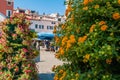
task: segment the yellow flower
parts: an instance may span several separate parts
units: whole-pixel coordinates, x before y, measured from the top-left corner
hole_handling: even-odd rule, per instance
[[[99,5],[95,5],[94,9],[95,7],[95,9],[99,8]]]
[[[104,31],[106,30],[108,26],[107,25],[103,25],[102,27],[101,25],[101,30]]]
[[[94,29],[96,25],[94,23],[90,28],[89,32],[93,32],[93,28]]]
[[[100,21],[99,24],[100,26],[106,24],[106,22],[104,21]]]
[[[86,54],[84,58],[88,60],[89,60],[90,56],[90,54]]]
[[[77,73],[74,75],[77,77],[79,77],[79,74]]]
[[[114,13],[112,17],[114,17],[112,18],[116,20],[120,18],[120,14],[116,12],[117,13]]]
[[[112,60],[110,59],[106,59],[106,62],[107,64],[111,64]]]
[[[83,7],[83,10],[88,10],[88,9],[87,5],[86,7]]]
[[[120,0],[118,0],[118,4],[120,4]]]

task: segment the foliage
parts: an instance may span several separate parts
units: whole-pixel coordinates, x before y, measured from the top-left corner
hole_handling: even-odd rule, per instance
[[[61,66],[55,68],[54,70],[56,74],[55,76],[55,80],[119,80],[120,78],[120,53],[119,55],[120,49],[120,4],[120,0],[69,0],[68,4],[68,8],[66,10],[66,14],[67,18],[66,23],[65,23],[60,27],[61,29],[56,32],[56,34],[60,34],[63,36],[56,36],[55,38],[56,44],[61,47],[60,48],[58,52],[55,54],[56,58],[60,59],[60,60],[69,62],[69,64],[65,64]],[[58,71],[63,70],[63,72],[66,72],[66,75],[64,76]],[[78,78],[74,76],[76,75],[74,74],[79,74]]]
[[[29,27],[30,23],[29,20],[26,19],[25,15],[21,14],[22,15],[15,15],[10,18],[11,19],[6,19],[5,21],[1,23],[0,30],[0,80],[37,80],[37,74],[34,61],[32,59],[34,58],[38,55],[38,51],[34,50],[34,49],[31,45],[32,40],[31,40],[35,35],[35,33],[30,31]]]

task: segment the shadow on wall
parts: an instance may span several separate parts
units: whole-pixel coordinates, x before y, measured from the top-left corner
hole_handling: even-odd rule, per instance
[[[54,73],[40,73],[39,75],[38,73],[39,79],[40,80],[54,80]]]

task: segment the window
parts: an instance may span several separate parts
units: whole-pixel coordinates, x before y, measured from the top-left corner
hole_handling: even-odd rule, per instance
[[[51,22],[51,24],[55,24],[55,22]]]
[[[44,29],[44,25],[39,25],[39,29]]]
[[[42,29],[44,29],[44,25],[42,25]]]
[[[8,1],[7,0],[7,5],[10,6],[12,5],[12,2]]]
[[[37,29],[38,28],[38,24],[35,24],[35,28]]]
[[[39,29],[43,28],[41,27],[43,26],[39,25]]]
[[[52,30],[53,30],[53,26],[47,26],[47,29]]]
[[[53,26],[50,26],[50,29],[53,30]]]
[[[9,17],[11,16],[12,12],[11,10],[7,10],[6,12],[6,16]]]
[[[50,29],[49,25],[48,27],[47,25],[47,29]]]
[[[58,18],[58,21],[61,21],[61,18]]]

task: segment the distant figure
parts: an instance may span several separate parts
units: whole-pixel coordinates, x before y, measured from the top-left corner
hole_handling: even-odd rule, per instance
[[[36,49],[39,50],[40,50],[40,44],[38,40],[36,43]]]
[[[46,50],[49,51],[50,43],[47,39],[45,43],[46,47]]]

